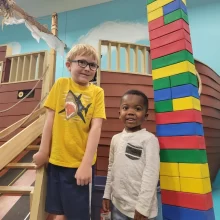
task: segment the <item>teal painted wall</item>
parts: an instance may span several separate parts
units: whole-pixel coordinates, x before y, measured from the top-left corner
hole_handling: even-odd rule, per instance
[[[98,39],[105,39],[140,43],[149,45],[145,5],[147,0],[118,0],[107,3],[72,11],[61,13],[59,15],[59,24],[58,28],[59,32],[59,38],[65,42],[68,48],[65,52],[66,53],[72,45],[78,42],[88,42],[97,46]],[[204,62],[215,70],[220,75],[220,66],[217,57],[219,57],[220,46],[219,42],[220,36],[220,31],[219,27],[220,23],[220,3],[210,4],[197,7],[189,8],[189,13],[190,27],[194,53],[194,57]],[[39,44],[32,37],[28,29],[23,25],[14,25],[12,26],[4,26],[3,32],[0,28],[0,44],[7,44],[13,42],[13,53],[23,53],[49,49],[45,42],[41,40]],[[58,53],[57,57],[56,72],[56,78],[63,76],[68,76],[65,66],[65,58],[62,58]],[[50,27],[51,18],[49,17],[40,18],[39,20],[42,24],[46,24]],[[106,60],[105,53],[103,53],[102,64],[103,69],[106,65]],[[115,63],[113,63],[113,68],[115,68]],[[122,70],[124,67],[122,64]]]

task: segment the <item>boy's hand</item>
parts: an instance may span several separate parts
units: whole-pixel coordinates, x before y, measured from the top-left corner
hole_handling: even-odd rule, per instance
[[[144,216],[141,214],[136,210],[135,209],[135,213],[134,220],[147,220],[149,219],[145,216]]]
[[[110,210],[110,200],[106,199],[103,199],[102,203],[102,207],[104,212],[109,212]]]
[[[48,163],[48,155],[47,155],[44,153],[40,151],[37,152],[37,153],[33,155],[33,164],[34,162],[37,169],[41,167],[47,163]]]
[[[76,173],[75,176],[75,177],[77,181],[77,185],[81,185],[82,186],[87,185],[92,182],[92,167],[88,165],[81,164],[79,168],[78,168]]]

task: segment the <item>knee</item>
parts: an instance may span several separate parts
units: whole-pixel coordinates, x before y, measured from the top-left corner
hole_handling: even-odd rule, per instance
[[[66,219],[64,215],[55,215],[53,218],[53,220],[66,220]]]

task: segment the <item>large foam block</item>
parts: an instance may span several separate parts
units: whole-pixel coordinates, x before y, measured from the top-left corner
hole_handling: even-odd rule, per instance
[[[163,204],[162,207],[163,213],[163,217],[164,219],[175,220],[215,220],[215,217],[213,208],[208,210],[202,211],[204,210],[198,210],[185,208],[176,206],[172,206]]]
[[[173,107],[172,100],[166,100],[164,101],[159,101],[154,103],[155,107],[155,111],[159,113],[160,112],[169,112],[173,111]]]
[[[191,38],[188,32],[187,32],[183,29],[179,29],[181,30],[178,30],[174,32],[168,34],[164,36],[162,36],[158,38],[151,40],[150,45],[151,50],[152,50],[159,47],[175,42],[179,40],[184,39],[188,41],[190,44],[191,42]]]
[[[173,110],[175,111],[191,109],[195,109],[201,111],[201,107],[200,100],[191,96],[190,97],[186,97],[182,98],[173,99]]]
[[[169,100],[173,98],[171,98],[172,96],[171,89],[169,88],[165,88],[167,89],[158,90],[154,91],[154,100],[155,102],[165,100]]]
[[[149,32],[150,41],[157,38],[173,32],[178,30],[183,29],[187,31],[189,34],[190,32],[189,26],[183,19],[179,19],[181,20],[178,20],[169,24],[168,24],[156,29]]]
[[[179,174],[181,177],[196,178],[206,178],[210,177],[208,163],[203,164],[199,164],[183,163],[179,163]]]
[[[176,177],[164,176],[160,176],[160,188],[162,189],[176,191],[180,191],[180,177]]]
[[[172,124],[168,124],[156,125],[157,136],[191,136],[196,135],[203,136],[204,134],[203,127],[201,123],[192,122],[188,122],[186,123]]]
[[[182,50],[177,52],[158,58],[152,60],[152,68],[153,70],[156,69],[171,65],[185,61],[189,61],[190,63],[194,64],[194,59],[192,54],[187,50]]]
[[[161,149],[160,152],[160,158],[161,162],[165,162],[180,163],[193,163],[200,164],[207,163],[207,159],[206,150],[196,150],[198,149],[190,150],[167,150]]]
[[[165,190],[161,190],[162,203],[164,204],[177,206],[194,209],[201,210],[208,210],[212,208],[213,206],[212,195],[211,193],[203,194],[188,193],[182,192],[178,192]]]
[[[198,87],[198,79],[196,75],[189,72],[185,72],[183,73],[171,76],[170,79],[171,87],[173,87],[187,84],[191,84],[197,87]]]
[[[148,22],[152,21],[162,16],[163,16],[163,8],[161,7],[149,13],[148,14]]]
[[[175,0],[158,0],[152,3],[147,5],[147,9],[148,13],[149,13],[155,10],[168,4],[174,1]]]
[[[162,26],[164,26],[164,17],[162,17],[164,16],[160,17],[148,23],[148,27],[149,31],[151,31],[158,28]]]
[[[192,55],[193,51],[192,46],[186,39],[183,39],[176,41],[167,45],[161,46],[163,47],[156,48],[151,50],[151,58],[154,59],[155,59],[169,55],[182,50],[186,50],[190,52]]]
[[[171,89],[172,99],[174,99],[186,97],[192,96],[193,97],[199,99],[199,93],[198,88],[191,84],[187,84],[189,85],[183,85],[175,87],[172,87]]]
[[[187,10],[186,5],[181,1],[183,0],[176,0],[168,4],[163,7],[163,14],[165,15],[171,13],[176,10],[181,9],[187,14]]]
[[[186,0],[182,0],[182,1],[186,6]]]
[[[188,23],[189,23],[188,19],[188,15],[181,9],[177,9],[179,10],[173,11],[173,12],[166,15],[164,15],[164,24],[168,24],[180,19],[186,20],[184,21]]]
[[[152,70],[152,74],[153,80],[166,77],[168,76],[172,76],[183,72],[190,72],[196,75],[196,72],[195,65],[192,64],[188,61],[184,61],[182,62],[168,66],[164,67],[154,70]]]
[[[168,88],[172,87],[171,86],[170,79],[169,77],[165,77],[160,79],[154,80],[153,81],[153,86],[154,90],[158,90]]]
[[[169,163],[161,162],[160,165],[160,175],[163,176],[179,177],[180,176],[179,169],[179,164],[177,163]]]
[[[148,0],[146,1],[147,5],[152,3],[158,0]]]
[[[202,123],[202,116],[200,111],[194,110],[185,110],[181,111],[170,112],[162,113],[156,113],[156,123],[159,124],[171,124],[178,123],[191,122],[195,122]]]
[[[205,141],[204,136],[172,136],[170,137],[158,137],[159,142],[160,144],[160,148],[163,149],[206,149]]]
[[[181,190],[179,191],[192,193],[205,194],[211,192],[211,187],[210,178],[192,178],[180,177],[180,180]]]

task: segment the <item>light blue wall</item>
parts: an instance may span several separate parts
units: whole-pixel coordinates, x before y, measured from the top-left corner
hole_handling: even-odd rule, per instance
[[[144,25],[147,25],[146,16],[146,10],[145,8],[146,0],[119,0],[111,2],[77,10],[61,13],[59,15],[59,24],[58,28],[59,32],[59,38],[65,42],[68,48],[65,52],[75,43],[77,43],[79,38],[84,35],[85,35],[92,29],[107,21],[114,21],[140,23]],[[219,57],[220,46],[219,42],[220,36],[220,28],[219,30],[220,22],[220,3],[211,4],[189,9],[189,15],[191,34],[195,59],[196,58],[207,64],[220,74],[220,66],[217,57]],[[24,25],[15,25],[11,26],[4,26],[3,32],[0,28],[0,44],[6,44],[12,42],[17,42],[21,44],[21,53],[23,53],[48,49],[46,43],[42,41],[38,44]],[[69,75],[64,65],[65,61],[58,53],[57,58],[57,65],[56,78]],[[50,28],[50,16],[38,20],[43,24],[47,24]],[[146,33],[146,38],[136,41],[136,42],[149,45]],[[135,36],[136,32],[132,33],[126,33]],[[106,65],[104,61],[102,65]],[[103,56],[103,62],[105,59]]]

